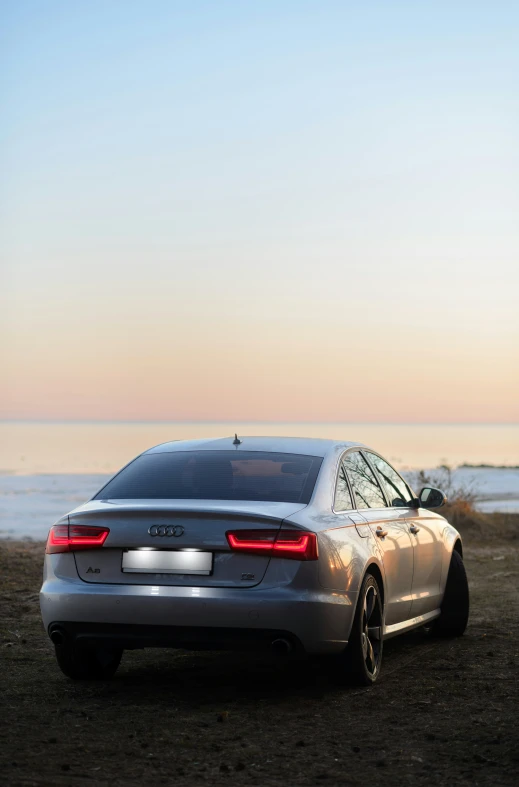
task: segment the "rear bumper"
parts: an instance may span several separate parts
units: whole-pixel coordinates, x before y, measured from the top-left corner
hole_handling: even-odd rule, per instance
[[[157,647],[181,648],[195,650],[239,650],[248,651],[268,650],[273,648],[273,643],[281,641],[286,645],[282,652],[302,653],[303,649],[302,644],[291,632],[271,629],[203,627],[193,626],[168,626],[133,624],[78,623],[55,621],[50,624],[49,631],[52,640],[58,643],[63,641],[114,645],[126,649]]]
[[[346,645],[354,614],[357,594],[295,588],[291,585],[272,588],[227,589],[219,588],[91,584],[72,577],[47,576],[39,594],[43,623],[48,633],[58,625],[75,637],[112,639],[127,647],[160,646],[203,648],[241,648],[281,636],[308,653],[339,653]]]

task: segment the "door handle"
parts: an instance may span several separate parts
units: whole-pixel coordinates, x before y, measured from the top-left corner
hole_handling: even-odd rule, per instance
[[[416,534],[419,532],[420,528],[414,524],[412,524],[409,529],[412,534]]]
[[[377,526],[376,531],[375,531],[377,536],[380,538],[384,538],[388,533],[388,531],[383,529],[381,526]]]

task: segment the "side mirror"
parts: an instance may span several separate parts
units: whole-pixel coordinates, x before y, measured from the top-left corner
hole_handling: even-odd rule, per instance
[[[419,495],[420,506],[427,509],[439,508],[447,502],[447,498],[441,490],[429,487],[423,487]]]

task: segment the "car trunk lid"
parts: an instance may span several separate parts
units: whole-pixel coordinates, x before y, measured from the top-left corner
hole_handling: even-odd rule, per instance
[[[216,501],[158,500],[139,500],[91,501],[69,514],[69,525],[87,525],[108,528],[110,532],[102,548],[75,552],[75,559],[78,572],[82,580],[94,583],[226,587],[253,587],[263,580],[271,556],[246,554],[231,551],[226,536],[228,530],[246,529],[278,531],[284,519],[305,507],[301,503]]]

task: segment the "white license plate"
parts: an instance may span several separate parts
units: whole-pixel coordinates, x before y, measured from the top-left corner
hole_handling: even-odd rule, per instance
[[[129,573],[152,573],[198,575],[211,575],[212,569],[213,553],[194,550],[176,550],[130,549],[123,552],[122,565],[122,571]]]

